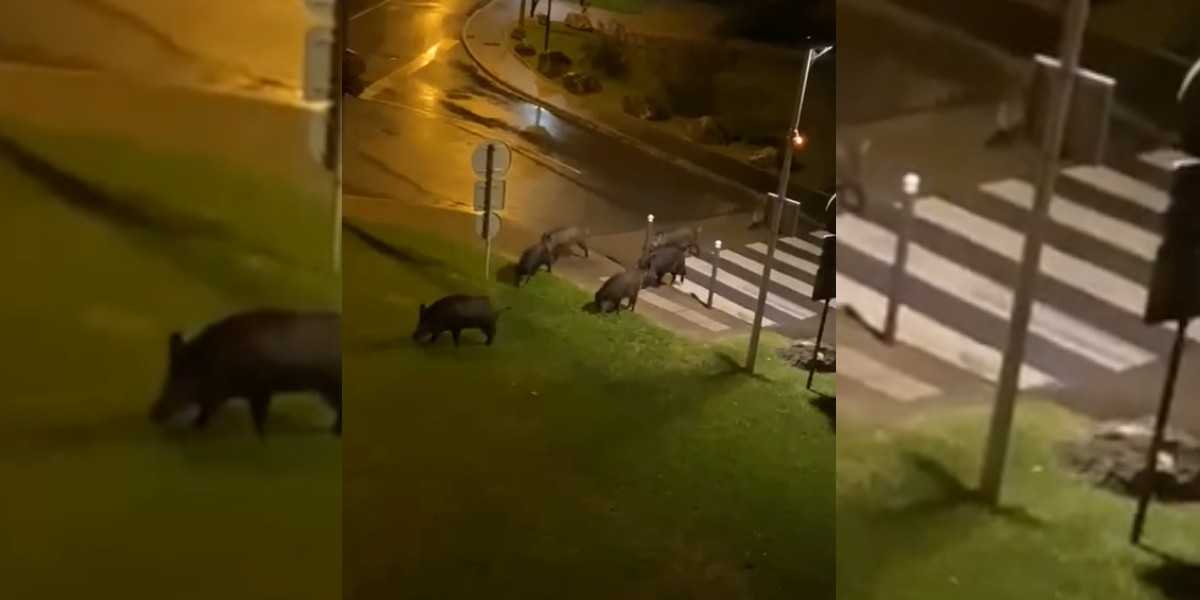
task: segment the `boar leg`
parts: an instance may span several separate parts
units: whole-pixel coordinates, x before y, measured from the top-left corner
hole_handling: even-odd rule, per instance
[[[326,401],[336,412],[336,419],[332,429],[333,434],[340,436],[342,424],[342,407],[340,386],[336,386],[325,389],[322,393]]]
[[[257,434],[261,439],[265,434],[265,425],[269,408],[270,395],[257,395],[249,399],[250,406],[255,428]]]
[[[590,254],[589,250],[587,246],[584,242],[580,241],[578,244],[583,251],[584,253],[585,258],[590,258]]]
[[[204,429],[207,425],[212,415],[216,409],[216,403],[201,403],[199,411],[192,424],[195,429],[200,430]]]
[[[453,340],[455,346],[458,347],[460,339],[461,329],[452,329],[451,332]]]
[[[494,324],[481,328],[484,333],[486,337],[485,345],[490,346],[492,345],[494,338],[496,334],[496,327]]]

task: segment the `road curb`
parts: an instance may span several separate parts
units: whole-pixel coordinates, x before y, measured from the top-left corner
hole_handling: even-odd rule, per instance
[[[508,91],[529,102],[545,109],[563,120],[588,130],[620,141],[658,159],[672,163],[693,173],[738,190],[757,201],[764,197],[766,193],[755,190],[744,184],[723,176],[678,156],[668,153],[609,126],[598,123],[573,111],[549,103],[516,87],[487,67],[475,52],[467,35],[475,19],[482,10],[493,4],[497,0],[487,0],[478,5],[467,18],[460,33],[460,41],[472,60],[486,76]]]

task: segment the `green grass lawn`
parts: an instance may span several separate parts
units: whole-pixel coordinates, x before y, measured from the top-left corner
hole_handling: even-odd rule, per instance
[[[163,378],[169,331],[191,331],[233,311],[254,306],[337,307],[340,280],[324,266],[332,233],[325,199],[203,158],[162,154],[107,138],[78,138],[0,122],[0,135],[25,158],[14,162],[12,152],[0,149],[0,196],[5,212],[0,258],[7,281],[0,305],[0,330],[6,332],[4,418],[0,420],[0,477],[4,487],[0,524],[0,563],[5,564],[4,595],[11,598],[329,599],[337,597],[340,587],[341,443],[325,432],[331,417],[315,400],[280,401],[270,426],[275,433],[264,443],[254,439],[246,409],[234,404],[204,434],[153,429],[146,417]]]
[[[594,8],[624,13],[634,14],[643,12],[648,4],[652,4],[652,0],[592,0],[590,5]]]
[[[1143,600],[1182,600],[1200,597],[1200,509],[1154,505],[1143,542],[1181,561],[1173,564],[1127,543],[1134,502],[1093,488],[1064,469],[1056,456],[1059,442],[1080,439],[1089,432],[1087,422],[1047,402],[1027,401],[1020,406],[1004,491],[1003,508],[994,512],[973,500],[988,415],[986,409],[972,408],[922,418],[893,431],[860,430],[844,426],[840,434],[837,465],[838,597],[851,599],[924,600],[948,599],[1005,600],[1015,598]]]
[[[379,253],[356,238],[347,238],[345,249],[345,535],[347,598],[722,598],[833,598],[833,433],[803,388],[803,373],[769,359],[756,379],[735,371],[744,346],[697,346],[654,327],[637,315],[599,316],[583,312],[588,295],[544,273],[521,290],[479,279],[480,253],[407,229],[378,225],[368,228],[389,250]],[[447,336],[428,348],[410,341],[419,306],[450,293],[487,293],[504,308],[495,345],[486,348],[477,332],[465,332],[457,350]],[[817,384],[831,392],[832,380],[823,377]]]

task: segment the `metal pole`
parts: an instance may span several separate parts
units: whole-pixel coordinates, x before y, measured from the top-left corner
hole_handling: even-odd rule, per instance
[[[769,221],[769,237],[768,250],[758,297],[747,357],[746,369],[750,374],[754,372],[759,341],[768,293],[772,261],[775,252],[784,198],[786,198],[793,156],[793,144],[787,143],[785,150],[784,161],[782,166],[776,202]],[[811,65],[814,60],[815,50],[810,48],[806,55],[795,111],[787,137],[789,141],[794,131],[799,127]]]
[[[715,248],[709,284],[708,295],[706,305],[708,309],[712,309],[714,297],[714,291],[717,280],[720,258],[720,254],[722,246],[721,240],[716,240],[714,244]]]
[[[1154,433],[1146,461],[1146,466],[1142,473],[1146,479],[1140,492],[1131,535],[1131,542],[1135,544],[1139,543],[1144,526],[1145,519],[1157,476],[1158,453],[1161,447],[1173,400],[1173,394],[1186,339],[1186,331],[1190,320],[1182,319],[1178,322],[1176,335],[1168,365],[1168,370],[1156,419]]]
[[[906,278],[906,268],[916,195],[919,191],[920,177],[914,173],[908,173],[903,178],[902,185],[904,197],[900,206],[900,220],[897,230],[895,256],[890,275],[890,287],[883,328],[883,339],[889,344],[894,344],[898,325],[898,311],[903,301]]]
[[[810,362],[810,367],[807,381],[806,388],[811,390],[812,383],[815,371],[816,361],[818,357],[829,308],[830,300],[826,299],[824,302],[820,323],[812,358]]]
[[[484,203],[484,208],[482,230],[486,245],[485,256],[485,280],[490,278],[490,261],[491,239],[490,222],[492,205],[491,198],[493,175],[494,145],[490,144],[487,146],[486,159],[486,165]]]
[[[552,7],[553,0],[548,0],[546,18],[544,42],[544,49],[543,54],[548,53]]]
[[[1025,347],[1048,212],[1058,171],[1065,133],[1089,11],[1089,0],[1073,0],[1067,10],[1062,32],[1060,81],[1058,87],[1052,87],[1057,93],[1053,106],[1054,112],[1044,132],[1042,165],[1027,231],[1009,331],[1007,348],[1003,358],[987,443],[981,480],[981,493],[992,504],[999,504],[1003,475]]]
[[[653,226],[655,218],[653,214],[647,214],[647,221],[646,232],[643,246],[642,257],[644,260],[649,254],[651,241],[653,234]]]
[[[338,55],[333,64],[336,74],[337,88],[334,92],[334,105],[337,139],[335,143],[334,193],[333,239],[332,246],[332,264],[334,273],[339,273],[341,266],[341,244],[343,157],[343,105],[345,85],[343,64],[348,27],[346,2],[337,2],[335,6],[337,25],[340,32],[335,49]]]
[[[519,13],[519,25],[522,31],[524,31],[525,19],[526,0],[521,0],[520,8]]]

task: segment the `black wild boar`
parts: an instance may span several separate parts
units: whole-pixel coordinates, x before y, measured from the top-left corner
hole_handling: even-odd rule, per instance
[[[550,250],[553,257],[557,257],[564,249],[569,250],[571,246],[576,245],[583,250],[585,258],[590,256],[589,250],[586,244],[587,240],[590,236],[590,230],[586,228],[575,226],[561,227],[543,234],[543,241]]]
[[[169,336],[169,360],[167,376],[163,389],[151,412],[152,422],[163,423],[191,406],[200,409],[192,425],[202,429],[214,413],[229,399],[240,396],[249,402],[256,432],[263,436],[272,395],[293,392],[317,392],[337,413],[332,432],[341,435],[341,361],[340,314],[325,312],[299,312],[271,309],[261,309],[233,315],[209,326],[187,342],[178,331]]]
[[[609,312],[618,311],[621,307],[621,301],[627,298],[629,299],[629,311],[635,309],[639,291],[643,287],[647,271],[643,269],[633,269],[611,276],[594,295],[595,307],[601,312]]]
[[[515,285],[519,287],[533,277],[543,265],[547,270],[552,272],[553,259],[550,248],[544,241],[540,241],[525,250],[520,257],[515,269]]]
[[[699,226],[678,228],[670,231],[658,233],[655,237],[651,244],[651,250],[667,247],[674,247],[681,248],[696,256],[700,255],[699,244],[699,238],[702,228]]]
[[[686,280],[686,250],[676,246],[662,246],[640,260],[638,266],[646,271],[645,286],[660,286],[663,275],[672,274],[671,283],[675,283],[676,279]]]
[[[461,331],[465,329],[478,329],[486,335],[486,345],[491,345],[496,335],[496,325],[501,312],[495,310],[487,297],[459,295],[451,295],[438,300],[429,306],[421,305],[419,311],[419,322],[412,336],[413,341],[419,341],[428,335],[430,344],[436,342],[439,336],[446,331],[451,332],[455,345],[458,346]]]

